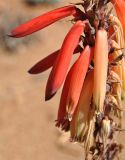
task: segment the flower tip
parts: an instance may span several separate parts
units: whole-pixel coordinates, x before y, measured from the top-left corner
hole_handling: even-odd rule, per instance
[[[32,74],[32,71],[30,70],[26,71],[30,74]]]
[[[29,69],[27,72],[30,74],[37,74],[36,71],[35,73],[33,68]]]
[[[46,94],[45,97],[45,101],[49,101],[56,93],[57,92],[50,94]]]
[[[12,31],[6,34],[8,35],[6,36],[14,38],[19,38],[17,34],[14,34]]]
[[[32,71],[32,69],[29,69],[27,72],[30,74],[34,74]]]
[[[12,32],[10,32],[6,34],[8,37],[13,37],[13,36]]]

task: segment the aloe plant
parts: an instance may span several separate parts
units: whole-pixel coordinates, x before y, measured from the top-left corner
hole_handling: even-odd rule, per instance
[[[112,160],[119,157],[122,147],[115,138],[116,131],[122,131],[122,126],[121,122],[123,114],[122,96],[125,89],[125,62],[123,50],[124,46],[124,32],[125,22],[123,14],[125,9],[125,0],[84,0],[79,3],[74,4],[62,7],[41,15],[13,29],[8,35],[11,37],[18,38],[26,36],[40,30],[65,17],[72,16],[73,25],[64,40],[60,49],[40,61],[28,71],[29,73],[34,74],[40,73],[51,67],[52,67],[47,83],[46,90],[45,100],[49,100],[55,96],[61,86],[64,84],[61,96],[56,125],[58,127],[65,131],[69,131],[71,141],[82,143],[84,147],[86,160],[90,159],[93,160]],[[74,64],[70,68],[70,63],[74,53],[76,53],[79,52],[80,54]],[[108,9],[109,2],[111,2],[119,17],[114,17],[112,10]]]

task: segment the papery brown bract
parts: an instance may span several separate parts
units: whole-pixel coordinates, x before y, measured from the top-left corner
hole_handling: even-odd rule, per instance
[[[123,0],[111,0],[111,1],[114,6],[119,19],[121,22],[122,23],[124,32],[124,37],[125,35],[125,20],[124,16],[125,8],[125,1]]]
[[[42,29],[63,18],[68,16],[73,15],[75,16],[76,12],[76,7],[74,5],[70,5],[68,6],[62,7],[49,12],[44,14],[29,21],[19,26],[11,31],[8,35],[8,36],[17,38],[26,36],[27,35],[32,34],[32,33]]]
[[[77,21],[71,29],[65,38],[61,48],[58,56],[55,62],[49,77],[46,88],[46,93],[45,100],[48,100],[55,95],[55,94],[62,84],[66,76],[73,53],[75,49],[79,42],[79,39],[84,30],[85,26],[85,22],[79,21]]]
[[[120,48],[124,48],[125,46],[124,33],[122,25],[119,19],[117,19],[119,18],[113,15],[110,15],[110,20],[112,24],[112,27],[110,27],[109,34],[111,37],[115,32],[115,36],[113,37],[114,39],[118,44]],[[111,31],[112,29],[112,33]]]
[[[112,52],[109,56],[109,58],[110,62],[116,61],[114,60],[121,55],[122,55],[122,51],[119,49],[120,47],[118,43],[116,41],[112,40],[111,43],[112,47],[114,48],[114,52]],[[122,65],[122,60],[119,60],[119,63],[118,61],[116,66],[112,66],[112,70],[114,70],[119,76],[122,81],[122,67],[121,63]]]
[[[123,58],[118,61],[116,66],[112,66],[112,70],[116,73],[117,73],[120,79],[121,84],[120,88],[121,86],[122,92],[122,99],[124,99],[125,97],[125,61],[123,57],[122,56],[122,50],[119,49],[120,47],[118,43],[113,40],[111,42],[112,47],[115,49],[113,53],[111,54],[110,55],[110,61],[113,60],[111,61],[116,61],[114,60],[121,56]],[[120,97],[119,99],[119,103],[121,101]]]

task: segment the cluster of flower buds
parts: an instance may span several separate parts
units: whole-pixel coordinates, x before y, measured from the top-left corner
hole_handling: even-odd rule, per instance
[[[51,73],[50,73],[46,87],[45,100],[50,100],[57,92],[64,82],[59,107],[58,114],[56,122],[56,126],[65,131],[69,131],[71,136],[71,140],[85,144],[84,145],[86,160],[90,154],[92,160],[98,159],[99,160],[111,160],[118,155],[121,150],[122,146],[115,141],[115,133],[122,130],[122,125],[121,123],[123,111],[123,101],[125,98],[125,62],[123,49],[125,45],[125,22],[124,18],[125,2],[124,0],[85,0],[78,3],[59,8],[44,14],[29,21],[12,30],[8,35],[17,38],[25,36],[42,29],[63,18],[69,16],[73,16],[72,22],[74,22],[72,27],[66,36],[60,49],[41,60],[30,69],[28,73],[35,74],[41,73],[52,67]],[[74,64],[70,68],[70,64],[73,54],[77,53],[80,53]],[[116,10],[117,16],[114,15],[112,11],[113,7]],[[112,5],[111,9],[108,8],[109,4]]]

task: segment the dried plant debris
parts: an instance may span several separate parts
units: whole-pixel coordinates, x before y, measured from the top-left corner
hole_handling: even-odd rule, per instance
[[[124,130],[122,127],[122,121],[124,108],[123,101],[125,98],[125,55],[124,51],[125,43],[125,21],[124,16],[125,4],[124,0],[84,0],[79,3],[73,4],[59,8],[39,16],[21,25],[10,32],[9,36],[17,38],[23,37],[33,33],[50,25],[58,20],[68,16],[72,16],[73,27],[70,30],[66,36],[61,48],[37,63],[29,71],[29,73],[34,74],[41,73],[51,67],[52,69],[47,83],[45,100],[50,100],[57,92],[64,82],[56,123],[56,126],[67,132],[68,130],[70,133],[71,141],[81,143],[84,147],[86,160],[112,160],[115,158],[119,159],[119,156],[123,148],[122,144],[119,144],[116,137]],[[80,53],[74,64],[70,67],[71,60],[74,53]],[[117,11],[117,16],[112,13],[113,8]],[[112,3],[112,9],[108,8],[108,3]]]

